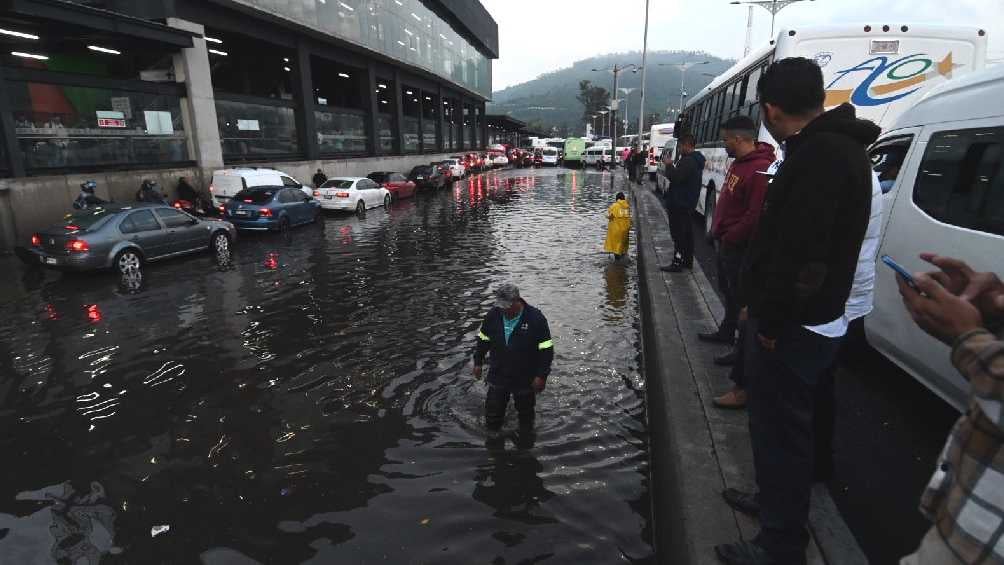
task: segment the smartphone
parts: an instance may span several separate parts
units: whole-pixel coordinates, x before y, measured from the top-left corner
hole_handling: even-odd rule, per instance
[[[884,255],[880,258],[885,264],[891,268],[905,281],[908,286],[919,293],[922,293],[911,274],[907,270],[888,255]]]

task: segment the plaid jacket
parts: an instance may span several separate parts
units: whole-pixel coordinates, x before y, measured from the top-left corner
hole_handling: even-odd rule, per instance
[[[938,466],[922,498],[921,511],[932,521],[947,544],[963,564],[1004,565],[1004,409],[1004,342],[986,330],[977,330],[960,337],[952,350],[952,360],[955,366],[970,383],[971,393],[968,410],[956,423],[938,460]]]

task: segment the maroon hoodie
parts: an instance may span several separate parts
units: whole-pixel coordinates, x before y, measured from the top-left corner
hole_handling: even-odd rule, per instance
[[[728,172],[714,211],[712,233],[715,238],[732,245],[744,246],[752,236],[760,216],[767,190],[769,178],[766,172],[775,159],[774,147],[767,143],[757,141],[755,149],[744,157],[735,159]]]

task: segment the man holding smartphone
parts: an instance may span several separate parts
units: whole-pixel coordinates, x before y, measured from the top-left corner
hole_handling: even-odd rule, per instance
[[[993,273],[977,273],[961,260],[924,253],[920,257],[941,270],[913,276],[913,286],[902,276],[897,276],[901,296],[907,309],[917,324],[927,333],[952,347],[951,359],[958,371],[970,384],[969,407],[954,426],[921,501],[921,511],[933,524],[915,553],[901,559],[901,565],[919,565],[947,563],[991,563],[999,560],[999,528],[1004,519],[1004,412],[1004,314],[1004,283]],[[997,326],[997,336],[985,328]]]
[[[753,540],[715,546],[719,559],[730,565],[804,564],[809,537],[806,530],[813,471],[813,416],[818,382],[835,359],[840,340],[809,329],[837,321],[844,315],[870,215],[873,176],[866,148],[878,138],[879,126],[856,118],[854,107],[847,103],[825,112],[822,70],[810,59],[795,57],[773,62],[759,80],[757,88],[763,124],[783,148],[785,159],[769,187],[756,234],[749,245],[740,284],[749,309],[746,350],[750,425],[760,509],[760,534]]]

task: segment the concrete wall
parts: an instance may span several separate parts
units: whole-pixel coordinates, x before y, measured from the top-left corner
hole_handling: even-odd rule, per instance
[[[59,221],[72,208],[72,202],[79,193],[79,185],[86,180],[94,180],[98,183],[97,195],[103,199],[116,202],[131,202],[143,179],[156,180],[171,199],[176,197],[175,187],[180,176],[189,176],[194,186],[207,189],[213,170],[191,167],[142,171],[126,171],[55,176],[0,179],[0,251],[10,251],[13,247],[27,245],[32,233]],[[365,176],[372,171],[399,171],[406,174],[415,166],[445,159],[453,153],[375,157],[329,160],[256,163],[251,166],[275,168],[291,175],[304,184],[310,184],[316,169],[321,168],[328,177],[343,176]]]

